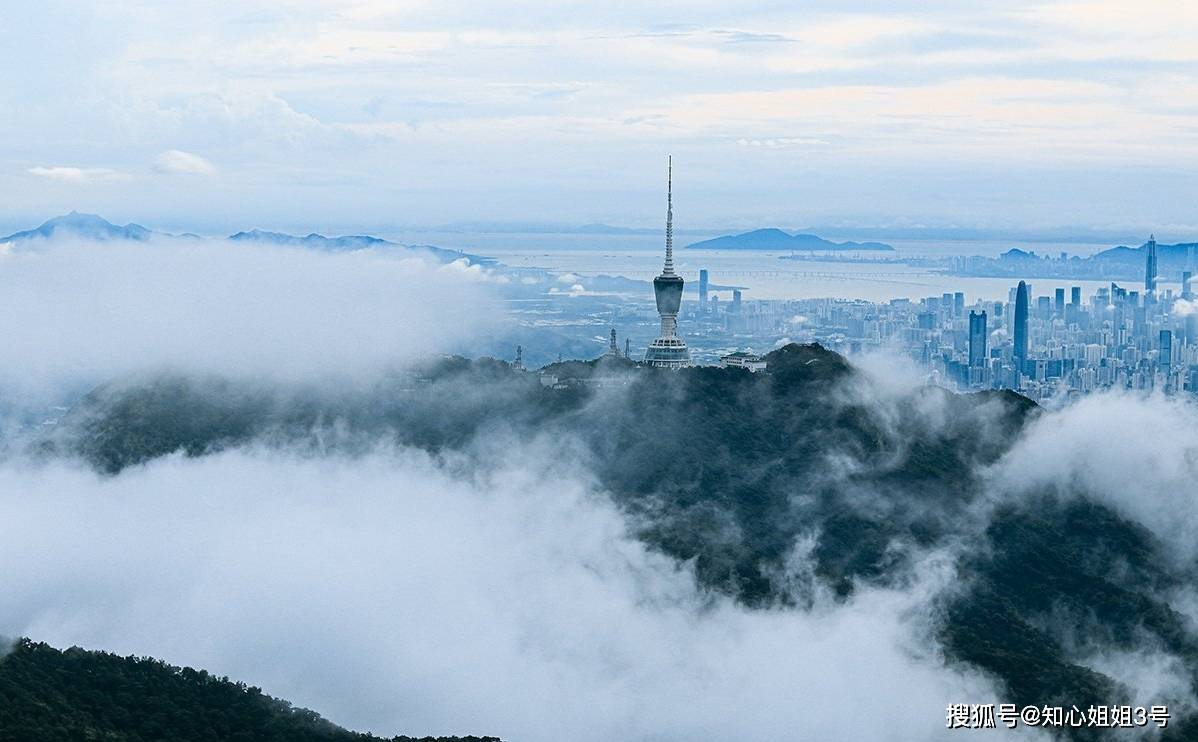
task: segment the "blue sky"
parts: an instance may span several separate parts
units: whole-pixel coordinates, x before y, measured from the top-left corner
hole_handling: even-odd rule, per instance
[[[163,227],[215,231],[249,226],[332,230],[484,220],[653,226],[660,222],[665,153],[674,153],[679,226],[906,225],[1146,229],[1187,238],[1198,232],[1198,6],[1169,0],[1046,2],[745,2],[629,3],[308,1],[19,3],[0,4],[0,186],[5,196],[0,222],[21,226],[73,208]]]

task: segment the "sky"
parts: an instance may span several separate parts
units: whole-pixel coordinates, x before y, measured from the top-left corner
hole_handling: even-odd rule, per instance
[[[5,194],[0,223],[17,229],[73,208],[154,227],[217,233],[252,227],[331,231],[485,221],[656,226],[662,221],[665,154],[675,157],[676,213],[680,228],[823,225],[1126,229],[1185,234],[1198,229],[1198,189],[1190,176],[1198,161],[1198,6],[1175,0],[959,3],[938,1],[595,3],[334,0],[40,3],[0,2],[0,189]]]

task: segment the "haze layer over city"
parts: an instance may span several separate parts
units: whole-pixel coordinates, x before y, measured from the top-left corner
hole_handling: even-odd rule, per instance
[[[82,3],[57,1],[0,8],[0,417],[0,739],[538,742],[954,739],[981,728],[1026,739],[1198,740],[1198,179],[1198,12],[1185,2],[801,2],[592,4],[330,0]]]

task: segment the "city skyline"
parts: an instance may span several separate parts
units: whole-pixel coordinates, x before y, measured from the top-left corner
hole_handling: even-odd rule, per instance
[[[1113,282],[1084,298],[1082,286],[1054,286],[1049,294],[1034,294],[1032,282],[1020,279],[1005,302],[976,297],[968,304],[963,290],[915,300],[895,299],[882,303],[842,297],[816,299],[743,301],[741,289],[731,289],[732,300],[721,307],[718,296],[709,295],[711,271],[701,267],[694,301],[683,304],[682,280],[674,274],[672,256],[672,208],[667,211],[665,268],[654,282],[655,303],[661,322],[661,336],[649,343],[644,365],[677,369],[692,364],[685,338],[691,338],[703,363],[768,371],[768,357],[752,352],[752,346],[774,348],[800,339],[853,357],[863,352],[886,350],[908,357],[926,372],[926,382],[962,391],[1009,389],[1039,402],[1053,404],[1097,391],[1116,390],[1198,394],[1198,304],[1193,301],[1191,269],[1181,273],[1178,292],[1171,287],[1158,292],[1159,272],[1155,236],[1151,234],[1144,248],[1144,290],[1130,290]],[[614,326],[607,355],[617,355]],[[679,346],[687,353],[684,359],[676,354]]]
[[[1144,254],[1144,291],[1129,289],[1113,282],[1084,297],[1081,286],[1054,286],[1049,294],[1035,294],[1032,282],[1021,280],[1011,288],[1007,302],[974,298],[970,303],[960,290],[913,301],[906,299],[877,302],[840,298],[742,302],[737,290],[732,305],[722,310],[705,295],[710,272],[703,268],[695,309],[686,316],[694,324],[680,333],[701,342],[701,352],[729,343],[738,344],[734,352],[715,350],[721,365],[742,365],[745,349],[764,340],[767,348],[798,339],[851,355],[884,349],[907,356],[927,372],[927,382],[960,390],[1011,389],[1042,403],[1103,390],[1132,390],[1198,394],[1198,304],[1194,301],[1191,270],[1181,273],[1179,292],[1170,287],[1159,292],[1155,237],[1150,235]],[[799,327],[788,326],[791,316],[805,317]]]

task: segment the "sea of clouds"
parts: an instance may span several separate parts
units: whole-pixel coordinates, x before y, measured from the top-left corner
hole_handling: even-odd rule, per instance
[[[945,705],[1003,701],[993,681],[944,660],[930,637],[939,595],[954,588],[953,554],[933,551],[921,555],[910,579],[898,588],[863,587],[845,602],[817,593],[812,608],[751,610],[698,589],[690,568],[645,548],[569,442],[512,439],[472,457],[439,456],[382,443],[368,453],[317,453],[255,443],[200,457],[169,456],[107,477],[72,459],[34,460],[14,452],[0,462],[0,634],[156,657],[244,680],[355,729],[391,734],[494,734],[513,741],[590,740],[933,739],[945,734]],[[484,272],[372,252],[332,255],[287,248],[207,242],[91,244],[65,241],[0,254],[0,392],[7,410],[35,407],[123,375],[162,368],[291,383],[349,384],[432,354],[458,350],[504,321]],[[1198,457],[1198,418],[1190,405],[1163,399],[1104,395],[1042,417],[986,476],[1005,491],[1068,490],[1081,483],[1174,546],[1178,560],[1193,559],[1193,488]],[[1143,673],[1144,663],[1095,653],[1093,661],[1137,688],[1159,683],[1166,673]],[[883,373],[885,359],[863,360],[867,379],[892,379],[874,392],[884,402],[917,375]],[[809,567],[797,547],[791,569]]]

